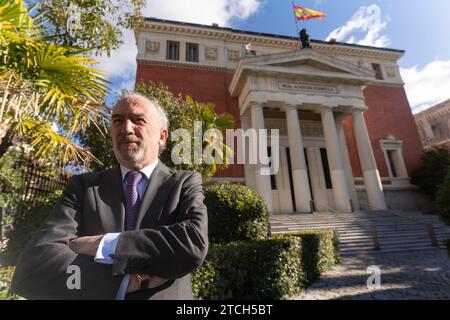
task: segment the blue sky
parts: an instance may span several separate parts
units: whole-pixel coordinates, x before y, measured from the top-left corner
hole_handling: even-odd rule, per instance
[[[431,0],[425,1],[411,0],[296,0],[295,4],[324,12],[328,16],[322,20],[317,19],[299,23],[299,27],[306,27],[312,39],[325,40],[332,36],[340,41],[406,50],[406,54],[399,62],[403,79],[413,112],[417,112],[437,103],[450,98],[450,43],[449,39],[450,21],[448,14],[450,10],[450,0]],[[220,25],[243,30],[295,36],[296,30],[291,1],[285,0],[148,0],[143,15],[157,18],[207,24],[216,23]],[[124,39],[125,45],[109,58],[103,58],[99,67],[110,73],[110,79],[113,83],[112,93],[121,88],[131,88],[134,84],[136,64],[135,60],[136,52],[133,33],[127,32]]]

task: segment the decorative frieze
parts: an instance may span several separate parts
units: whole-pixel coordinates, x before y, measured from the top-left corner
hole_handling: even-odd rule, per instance
[[[151,41],[147,40],[145,50],[146,48],[146,53],[155,54],[159,54],[160,50],[160,42],[155,41]]]
[[[389,78],[393,78],[396,77],[396,72],[395,67],[391,66],[389,66],[385,68],[386,72],[386,73]]]
[[[240,58],[240,52],[236,50],[228,50],[228,61],[234,62],[238,62]]]
[[[210,47],[206,47],[205,50],[205,60],[210,61],[216,61],[218,58],[218,49],[216,48]]]

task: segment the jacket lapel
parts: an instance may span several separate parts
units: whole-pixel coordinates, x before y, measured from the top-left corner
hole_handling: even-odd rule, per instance
[[[165,201],[166,196],[163,196],[168,187],[165,182],[172,176],[169,170],[160,160],[150,177],[149,184],[145,192],[141,205],[139,209],[137,221],[137,228],[139,229],[142,221],[147,212],[150,215],[146,220],[150,226],[156,225],[162,211],[161,201]],[[152,208],[157,208],[157,210],[149,210]]]
[[[107,171],[101,176],[98,191],[99,198],[98,205],[100,218],[103,228],[104,233],[113,232],[120,232],[124,230],[125,211],[124,204],[124,199],[122,187],[122,179],[119,165]]]

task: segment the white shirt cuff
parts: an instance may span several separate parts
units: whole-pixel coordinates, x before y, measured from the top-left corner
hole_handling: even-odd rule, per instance
[[[120,238],[120,233],[106,233],[100,243],[95,256],[94,259],[95,262],[105,264],[113,264],[114,258],[117,245]]]

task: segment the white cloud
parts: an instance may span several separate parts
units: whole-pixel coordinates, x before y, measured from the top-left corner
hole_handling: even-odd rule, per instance
[[[374,4],[367,7],[361,7],[346,24],[332,31],[326,40],[333,38],[338,41],[342,41],[350,43],[355,43],[361,45],[385,47],[391,44],[390,39],[385,35],[381,34],[386,27],[390,20],[388,17],[382,19],[381,12],[381,8],[377,5]],[[365,33],[364,38],[357,39],[358,37],[361,33]]]
[[[154,0],[149,2],[143,13],[147,17],[153,17],[188,22],[206,24],[217,23],[222,26],[230,26],[231,20],[236,19],[242,20],[247,18],[258,10],[260,5],[261,0],[192,0],[188,1],[184,0]]]
[[[103,56],[98,59],[99,63],[95,67],[107,72],[109,78],[113,77],[128,78],[130,74],[135,74],[136,68],[136,61],[137,49],[134,36],[132,31],[128,30],[124,32],[123,39],[124,44],[119,48],[111,53],[111,57]]]
[[[188,1],[184,0],[153,0],[148,2],[147,6],[143,11],[143,16],[172,20],[205,24],[217,23],[221,26],[231,26],[233,19],[243,20],[258,11],[262,0],[192,0]],[[104,56],[95,59],[101,62],[96,67],[107,72],[109,79],[114,78],[113,90],[117,92],[124,88],[132,88],[134,85],[136,69],[136,60],[137,50],[134,36],[132,31],[126,31],[124,34],[124,44],[117,50],[113,52],[110,57]]]
[[[400,72],[405,83],[405,87],[409,101],[414,113],[416,113],[426,109],[431,106],[450,98],[450,60],[446,61],[440,60],[435,60],[426,65],[425,67],[421,68],[414,66],[410,68],[401,68]]]

